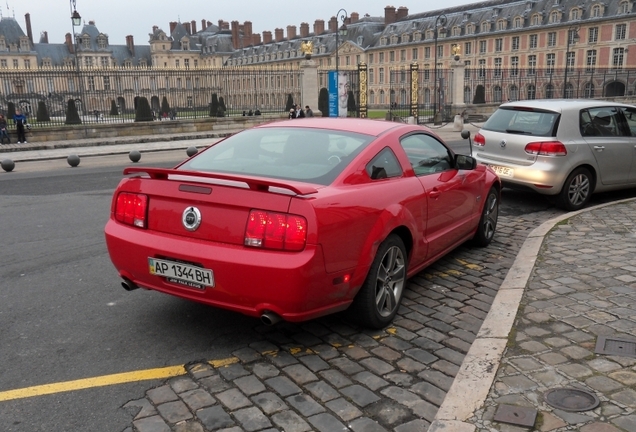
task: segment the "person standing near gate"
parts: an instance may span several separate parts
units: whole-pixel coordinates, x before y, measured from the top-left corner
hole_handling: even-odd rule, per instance
[[[16,109],[14,117],[14,123],[16,124],[17,136],[17,144],[23,143],[27,143],[25,135],[25,126],[27,122],[26,118],[19,109]]]

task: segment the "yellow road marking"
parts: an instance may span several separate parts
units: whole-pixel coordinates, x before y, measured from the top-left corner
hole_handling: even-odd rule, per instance
[[[47,384],[0,392],[0,402],[66,392],[98,387],[157,379],[165,379],[186,374],[185,365],[172,366],[120,373],[56,383]],[[234,357],[226,359],[209,361],[208,363],[217,368],[229,365],[237,362],[240,360]]]
[[[456,259],[457,262],[469,269],[479,271],[484,269],[480,266],[476,264],[472,264],[460,259]]]

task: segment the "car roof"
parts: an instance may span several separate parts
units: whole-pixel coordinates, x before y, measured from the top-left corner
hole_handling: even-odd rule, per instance
[[[400,123],[368,119],[354,118],[327,118],[316,117],[312,118],[306,118],[278,121],[255,126],[258,128],[283,127],[300,128],[315,128],[326,129],[359,133],[374,136],[378,136],[387,131],[405,125]]]
[[[586,99],[545,99],[541,100],[527,100],[514,102],[510,102],[500,105],[500,108],[511,108],[518,107],[544,109],[559,112],[574,110],[580,110],[586,108],[608,106],[635,107],[631,105],[610,101]]]

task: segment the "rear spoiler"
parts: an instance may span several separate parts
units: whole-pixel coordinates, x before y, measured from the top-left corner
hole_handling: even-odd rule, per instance
[[[170,175],[186,176],[225,180],[246,183],[251,190],[262,191],[268,191],[270,187],[275,187],[289,190],[299,195],[305,195],[317,193],[317,188],[307,185],[291,184],[285,183],[271,179],[257,177],[243,176],[210,172],[190,171],[171,169],[140,167],[126,167],[123,172],[124,175],[139,173],[144,173],[148,175],[153,179],[163,180],[167,180]]]

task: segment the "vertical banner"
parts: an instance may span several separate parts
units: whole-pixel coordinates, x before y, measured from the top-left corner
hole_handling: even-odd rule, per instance
[[[416,62],[411,64],[410,69],[411,75],[410,110],[410,116],[414,117],[416,125],[419,123],[419,99],[418,101],[419,85],[418,79],[419,73],[419,67]]]
[[[335,71],[328,71],[328,83],[329,105],[329,117],[338,117],[338,95],[337,76]]]
[[[367,93],[368,89],[367,82],[368,76],[367,78],[368,71],[366,63],[363,62],[358,65],[359,79],[360,102],[359,107],[359,114],[360,118],[368,118],[367,99]]]
[[[341,72],[329,71],[328,80],[329,104],[329,117],[347,117],[347,107],[349,86],[347,73]]]

